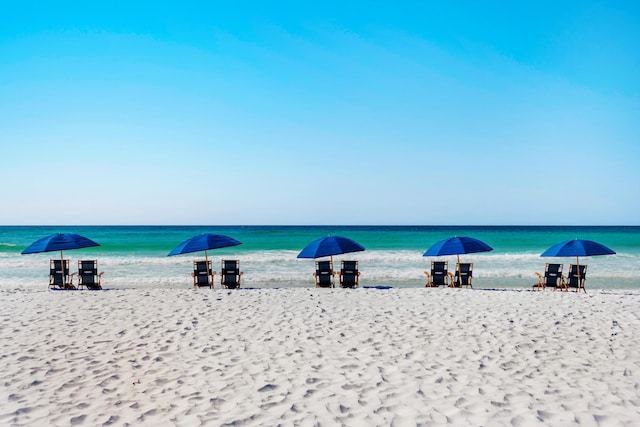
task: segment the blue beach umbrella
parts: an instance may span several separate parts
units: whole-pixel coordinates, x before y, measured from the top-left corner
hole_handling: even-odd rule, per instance
[[[241,242],[225,235],[201,234],[184,241],[178,245],[167,254],[171,256],[201,251],[205,251],[205,255],[207,250],[234,246],[242,244]]]
[[[167,256],[171,256],[202,251],[204,250],[207,269],[208,270],[208,257],[207,250],[235,246],[243,243],[226,235],[216,235],[207,233],[195,236],[182,242],[169,252]],[[208,275],[211,272],[207,271]]]
[[[100,246],[99,244],[81,235],[70,233],[57,233],[40,239],[34,242],[21,252],[23,254],[29,254],[55,251],[59,251],[84,248],[89,247]]]
[[[554,245],[549,248],[540,255],[543,257],[576,257],[578,280],[579,282],[580,280],[579,256],[588,256],[609,255],[616,254],[616,252],[609,248],[599,243],[589,240],[575,239],[561,242]]]
[[[63,250],[79,249],[83,248],[99,246],[99,244],[83,236],[72,233],[56,233],[40,239],[34,242],[21,252],[21,254],[30,254],[57,251],[60,251],[61,265],[64,266],[64,263]],[[63,279],[64,277],[64,267],[62,269]]]
[[[459,264],[459,255],[463,254],[492,251],[494,249],[482,241],[469,237],[454,237],[446,239],[437,242],[427,249],[423,256],[436,256],[457,255],[458,262]]]
[[[540,255],[544,257],[562,257],[607,255],[616,254],[616,252],[601,244],[590,240],[575,239],[573,240],[569,240],[558,243],[552,246]]]
[[[297,256],[297,258],[317,258],[361,251],[366,250],[363,246],[356,242],[345,237],[337,236],[326,236],[315,240],[306,245]]]

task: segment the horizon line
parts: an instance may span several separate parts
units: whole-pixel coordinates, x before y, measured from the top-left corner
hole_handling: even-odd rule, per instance
[[[161,224],[156,224],[0,224],[0,227],[193,227],[285,227],[386,227],[438,227],[442,228],[451,227],[455,227],[459,228],[466,227],[640,227],[638,224]]]

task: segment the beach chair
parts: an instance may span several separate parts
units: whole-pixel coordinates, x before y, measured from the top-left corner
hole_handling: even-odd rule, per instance
[[[578,266],[576,265],[570,264],[568,276],[562,276],[562,280],[566,288],[569,289],[574,288],[578,293],[581,289],[586,291],[584,287],[584,283],[586,278],[587,265],[579,265],[579,275],[578,272]]]
[[[221,283],[222,287],[230,289],[239,288],[241,283],[241,277],[243,273],[239,269],[239,260],[222,260]]]
[[[564,287],[562,280],[562,276],[563,264],[547,263],[546,262],[544,275],[537,272],[535,273],[538,277],[538,282],[531,288],[539,290],[543,290],[547,288],[552,288],[555,290]]]
[[[359,279],[360,273],[358,269],[358,261],[346,261],[342,260],[341,263],[341,269],[339,273],[338,272],[340,285],[343,288],[354,288],[358,287],[359,283]]]
[[[69,258],[64,260],[64,270],[63,267],[63,260],[59,259],[51,259],[50,261],[49,288],[68,289],[76,289],[72,282],[72,277],[69,273],[69,268],[70,262]]]
[[[473,263],[456,263],[456,269],[455,274],[452,281],[450,283],[449,287],[461,287],[463,286],[472,287],[472,281]]]
[[[87,289],[92,290],[98,290],[102,289],[101,282],[101,278],[104,272],[98,273],[98,265],[97,260],[78,260],[78,288],[83,286]]]
[[[545,288],[549,287],[555,290],[559,288],[566,288],[563,284],[562,280],[562,276],[563,264],[546,263],[545,268],[545,272],[543,278],[543,287]]]
[[[211,261],[194,261],[194,268],[192,274],[194,285],[194,287],[207,287],[212,288],[214,279],[215,271],[212,270],[212,265]]]
[[[316,261],[316,270],[313,274],[315,278],[316,287],[325,288],[334,288],[334,277],[335,273],[333,270],[333,265],[332,261]]]
[[[425,271],[424,270],[424,274],[428,276],[428,280],[425,287],[431,287],[448,286],[449,284],[448,261],[431,261],[431,272]]]

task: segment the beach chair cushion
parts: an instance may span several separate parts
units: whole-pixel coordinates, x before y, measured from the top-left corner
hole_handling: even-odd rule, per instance
[[[60,259],[51,259],[50,264],[49,287],[52,287],[62,289],[68,289],[73,286],[71,282],[69,271],[70,260],[65,258],[64,263],[64,271],[63,268],[63,261]]]
[[[544,287],[556,288],[560,287],[562,283],[561,281],[563,266],[563,264],[546,263],[545,270],[543,282]]]
[[[102,289],[101,283],[101,276],[98,272],[97,260],[78,260],[78,287],[84,286],[88,289],[93,290],[97,290]]]
[[[333,266],[331,261],[316,261],[316,270],[314,274],[316,281],[316,287],[328,288],[329,287],[334,287],[334,275]]]
[[[431,266],[431,274],[429,278],[429,286],[436,287],[447,285],[448,271],[448,262],[444,261],[432,261]]]
[[[212,271],[212,265],[211,261],[194,261],[194,270],[192,274],[194,281],[194,287],[203,287],[207,286],[212,288],[213,284]]]
[[[457,266],[455,275],[454,280],[454,286],[457,287],[467,286],[468,287],[472,287],[472,283],[473,263],[458,263]]]
[[[569,270],[565,283],[568,288],[573,288],[577,290],[584,289],[584,284],[586,277],[587,265],[580,265],[579,272],[578,271],[578,266],[571,263]]]

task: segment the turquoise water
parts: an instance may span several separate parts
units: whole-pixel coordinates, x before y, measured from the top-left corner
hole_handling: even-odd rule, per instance
[[[586,288],[615,289],[640,289],[640,227],[505,227],[360,226],[80,226],[76,227],[42,226],[0,227],[0,288],[45,287],[48,279],[48,258],[60,256],[56,253],[21,255],[23,249],[37,239],[56,232],[71,232],[83,235],[102,244],[98,247],[64,252],[75,263],[77,259],[98,258],[106,287],[117,288],[146,287],[181,287],[190,285],[191,261],[205,256],[197,253],[171,257],[165,255],[183,240],[201,233],[225,234],[243,242],[240,246],[208,251],[218,271],[221,258],[240,259],[244,286],[263,287],[313,287],[313,260],[296,259],[296,254],[310,241],[326,235],[340,235],[356,240],[365,247],[367,251],[334,257],[337,266],[340,259],[355,259],[360,261],[361,285],[390,285],[396,287],[424,286],[424,270],[429,268],[430,259],[421,255],[435,241],[454,236],[468,236],[480,239],[494,248],[492,252],[460,256],[465,261],[474,262],[474,287],[497,287],[526,288],[535,282],[534,272],[543,270],[545,262],[575,263],[575,258],[542,258],[538,255],[555,243],[574,238],[594,240],[614,249],[618,255],[582,258],[580,262],[589,265]],[[456,258],[452,257],[443,257],[453,264]]]

